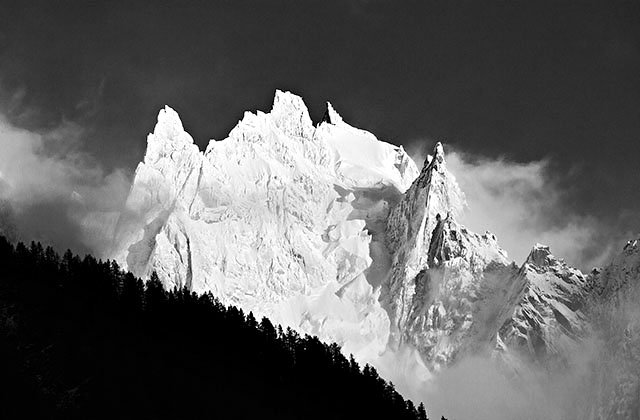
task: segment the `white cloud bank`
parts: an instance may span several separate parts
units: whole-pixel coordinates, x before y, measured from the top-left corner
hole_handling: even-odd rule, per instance
[[[80,149],[83,128],[73,123],[66,122],[54,129],[41,133],[19,128],[10,123],[6,117],[0,114],[0,199],[2,203],[0,214],[0,230],[14,238],[28,241],[37,240],[62,248],[70,247],[79,252],[92,252],[101,253],[106,239],[91,233],[91,229],[87,229],[88,215],[99,213],[107,215],[120,209],[129,190],[130,182],[126,173],[120,169],[108,173],[89,155]]]

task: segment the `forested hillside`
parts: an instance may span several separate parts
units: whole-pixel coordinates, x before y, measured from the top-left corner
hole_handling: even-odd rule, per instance
[[[301,336],[291,330],[272,325],[268,319],[259,320],[232,306],[226,307],[210,294],[198,296],[186,290],[165,291],[155,275],[145,283],[111,261],[103,262],[89,256],[81,258],[68,251],[62,258],[51,248],[44,249],[39,243],[13,245],[0,236],[0,414],[0,418],[134,418],[305,419],[427,419],[424,407],[405,400],[369,366],[360,367],[353,358],[345,358],[336,344],[328,345],[311,336]]]

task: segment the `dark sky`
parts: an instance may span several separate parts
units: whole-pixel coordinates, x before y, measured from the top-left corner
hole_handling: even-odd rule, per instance
[[[502,155],[519,162],[550,158],[554,177],[567,188],[566,202],[576,211],[602,219],[623,219],[625,224],[637,224],[640,199],[640,1],[541,1],[519,2],[437,1],[296,1],[119,2],[21,1],[0,2],[0,99],[13,124],[40,131],[70,120],[84,127],[85,147],[108,167],[123,166],[132,169],[143,156],[147,132],[152,130],[158,109],[167,103],[179,111],[185,126],[203,149],[210,138],[223,139],[246,110],[269,110],[275,88],[290,90],[303,96],[315,121],[322,116],[325,100],[330,100],[347,121],[398,145],[437,138],[468,152],[486,156]]]

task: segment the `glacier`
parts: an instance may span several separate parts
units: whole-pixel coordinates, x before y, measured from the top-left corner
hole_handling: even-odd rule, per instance
[[[314,125],[302,98],[289,92],[276,91],[270,112],[246,112],[224,141],[211,140],[203,153],[184,128],[178,114],[168,106],[160,111],[155,129],[148,137],[144,159],[138,166],[125,208],[110,224],[111,247],[108,254],[137,276],[148,277],[154,270],[167,288],[184,287],[198,293],[211,292],[226,304],[233,304],[273,321],[339,344],[360,361],[372,364],[402,388],[404,382],[425,381],[468,356],[487,355],[509,376],[535,366],[551,371],[566,369],[586,338],[600,327],[593,317],[612,322],[618,306],[610,302],[623,299],[619,292],[640,277],[636,243],[608,268],[586,275],[552,255],[547,246],[536,244],[522,265],[512,261],[491,232],[473,233],[458,221],[467,208],[464,195],[446,164],[445,148],[438,142],[420,169],[403,148],[377,139],[373,134],[347,124],[329,102],[323,120]],[[637,376],[625,382],[636,394],[639,388]],[[611,361],[620,357],[612,347],[607,354]],[[593,409],[588,418],[598,418]]]

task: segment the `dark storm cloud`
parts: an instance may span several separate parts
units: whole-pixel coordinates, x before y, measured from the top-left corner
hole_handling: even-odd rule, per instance
[[[331,100],[348,121],[394,143],[409,145],[419,138],[440,139],[480,159],[503,159],[518,165],[545,161],[544,174],[561,194],[556,201],[562,205],[548,211],[549,225],[560,223],[567,212],[613,237],[639,231],[640,187],[637,158],[640,154],[640,8],[639,2],[509,2],[264,1],[246,2],[240,0],[200,2],[4,2],[0,19],[0,80],[3,110],[9,124],[36,132],[49,131],[70,121],[83,129],[78,137],[83,149],[105,167],[105,174],[122,165],[130,170],[143,156],[146,134],[152,129],[158,109],[167,103],[179,110],[186,128],[203,148],[210,137],[223,139],[246,109],[268,109],[275,88],[289,89],[303,96],[316,120],[322,116],[324,100]]]

